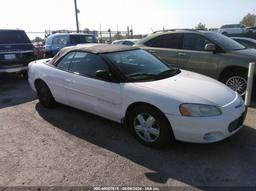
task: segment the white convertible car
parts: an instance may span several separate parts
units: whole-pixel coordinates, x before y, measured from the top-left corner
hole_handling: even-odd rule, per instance
[[[45,107],[49,108],[53,106],[56,101],[109,119],[124,124],[133,130],[136,137],[143,143],[150,146],[161,146],[175,139],[183,141],[201,143],[208,143],[222,140],[237,132],[242,126],[245,117],[246,109],[242,99],[238,94],[219,82],[206,76],[178,69],[172,68],[152,55],[140,49],[133,47],[119,45],[87,44],[62,49],[52,60],[41,60],[35,61],[29,64],[29,83],[33,90],[36,91],[40,102]]]

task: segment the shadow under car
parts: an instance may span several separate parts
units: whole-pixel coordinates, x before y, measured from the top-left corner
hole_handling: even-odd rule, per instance
[[[174,179],[203,190],[215,190],[215,186],[223,187],[230,186],[256,186],[256,167],[255,163],[256,159],[256,129],[246,126],[233,136],[221,142],[210,144],[194,144],[181,142],[177,142],[165,148],[158,150],[143,146],[134,139],[129,130],[116,123],[88,113],[62,105],[50,110],[44,108],[37,102],[36,109],[40,116],[55,127],[60,129],[83,140],[113,152],[133,162],[150,169],[155,172],[144,173],[145,177],[155,183],[167,183],[168,179]]]
[[[0,109],[4,108],[21,104],[32,101],[36,99],[36,95],[30,87],[27,81],[22,75],[10,74],[0,74]]]

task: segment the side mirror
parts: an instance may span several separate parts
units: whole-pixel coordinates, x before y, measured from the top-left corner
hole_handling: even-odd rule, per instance
[[[112,80],[112,76],[111,75],[108,71],[102,70],[97,70],[99,71],[95,71],[97,72],[95,73],[97,78],[107,81],[111,81]]]
[[[204,51],[208,51],[215,52],[216,50],[216,45],[211,43],[207,43],[209,44],[206,44],[204,49],[206,50]]]

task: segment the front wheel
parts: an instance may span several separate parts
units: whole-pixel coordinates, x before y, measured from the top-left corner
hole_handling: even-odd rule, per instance
[[[244,96],[246,92],[247,84],[247,76],[246,72],[242,71],[233,71],[226,75],[221,79],[221,81],[233,90],[235,91],[242,96]]]
[[[135,136],[139,141],[145,145],[155,147],[159,147],[164,146],[171,142],[172,141],[174,141],[174,138],[171,127],[168,120],[166,118],[162,113],[153,107],[146,105],[142,105],[144,106],[139,106],[134,108],[130,113],[128,117],[128,125],[133,132]]]

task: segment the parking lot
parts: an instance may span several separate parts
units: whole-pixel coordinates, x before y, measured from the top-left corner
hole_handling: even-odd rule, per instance
[[[51,110],[43,108],[39,103],[25,79],[15,76],[0,76],[0,186],[81,186],[85,185],[96,186],[144,186],[190,186],[206,190],[211,190],[211,186],[256,186],[256,109],[249,108],[244,128],[240,132],[224,141],[218,143],[202,145],[178,142],[166,148],[157,150],[146,147],[137,142],[129,132],[118,124],[85,112],[61,105]]]

